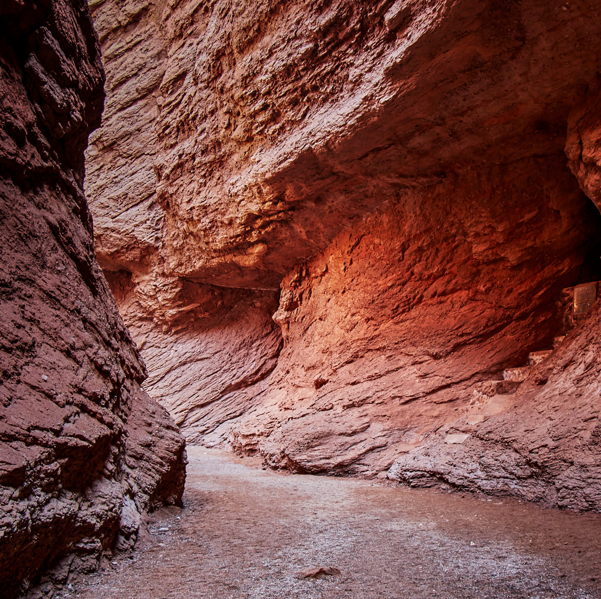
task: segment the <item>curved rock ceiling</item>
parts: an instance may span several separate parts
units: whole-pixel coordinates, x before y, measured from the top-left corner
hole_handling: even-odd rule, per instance
[[[598,2],[430,0],[254,2],[212,1],[95,0],[91,4],[107,71],[107,100],[102,127],[93,134],[87,154],[86,190],[94,217],[96,251],[124,318],[149,368],[148,392],[167,407],[189,441],[261,454],[268,465],[300,471],[387,477],[410,485],[437,486],[519,496],[553,506],[600,509],[598,306],[579,318],[572,314],[574,287],[601,279],[600,217],[591,200],[599,203],[598,69],[601,46]]]

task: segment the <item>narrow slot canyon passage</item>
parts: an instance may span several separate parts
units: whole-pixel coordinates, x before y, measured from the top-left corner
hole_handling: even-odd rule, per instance
[[[124,0],[0,0],[0,599],[189,599],[287,598],[601,599],[601,2],[597,0]]]
[[[150,516],[136,552],[106,562],[103,571],[90,576],[58,596],[86,599],[248,598],[325,599],[459,598],[482,599],[589,599],[601,597],[601,518],[595,514],[579,514],[547,510],[511,499],[483,498],[387,486],[381,482],[307,475],[293,475],[262,470],[256,457],[241,459],[219,450],[190,447],[184,508],[164,508]],[[333,568],[334,574],[312,577],[319,568]]]

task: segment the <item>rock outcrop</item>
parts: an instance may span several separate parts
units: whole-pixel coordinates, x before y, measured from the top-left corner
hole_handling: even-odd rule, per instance
[[[442,484],[477,491],[509,493],[570,507],[598,508],[599,470],[585,456],[600,407],[595,375],[576,385],[572,379],[583,366],[577,356],[595,355],[595,334],[589,320],[570,332],[553,355],[531,369],[524,384],[503,380],[503,371],[527,364],[529,352],[553,347],[554,338],[565,333],[560,301],[562,286],[590,277],[587,254],[598,260],[599,218],[562,161],[546,158],[456,174],[439,186],[407,193],[391,207],[340,236],[323,254],[296,269],[283,281],[280,308],[273,318],[282,326],[286,343],[262,403],[250,410],[232,429],[232,443],[241,451],[262,453],[269,465],[301,471],[376,475],[392,467],[390,476],[412,485]],[[570,471],[560,482],[554,476]]]
[[[340,231],[403,189],[435,181],[441,173],[485,162],[505,163],[529,156],[562,152],[565,141],[565,123],[575,95],[592,79],[597,68],[597,3],[590,1],[563,7],[533,0],[518,6],[499,2],[407,0],[385,0],[364,6],[347,0],[298,2],[291,5],[278,1],[200,3],[186,0],[172,6],[150,0],[98,0],[92,4],[106,62],[108,99],[104,127],[95,134],[90,152],[88,191],[98,217],[97,246],[103,265],[132,263],[137,272],[143,246],[148,260],[156,248],[165,273],[230,287],[277,288],[284,275],[301,259],[323,250]]]
[[[597,75],[589,85],[584,97],[571,110],[568,123],[568,133],[565,152],[568,158],[570,169],[577,178],[582,189],[601,211],[601,76]]]
[[[600,509],[595,471],[575,456],[596,450],[586,440],[597,410],[595,377],[577,379],[597,330],[594,312],[568,332],[561,289],[599,279],[599,214],[578,187],[597,202],[597,96],[595,80],[601,49],[598,2],[552,4],[539,0],[518,3],[466,0],[389,0],[359,5],[348,0],[175,2],[95,0],[92,5],[107,68],[107,116],[88,149],[88,191],[96,222],[96,248],[121,310],[151,370],[146,389],[168,407],[189,438],[207,444],[228,443],[240,452],[260,452],[269,465],[302,471],[385,475],[409,484],[443,484],[479,491],[516,494],[552,505]],[[535,356],[541,363],[503,383],[503,370],[526,365],[530,351],[552,349],[554,337],[568,334],[555,353]],[[278,310],[273,295],[281,287]]]
[[[36,596],[46,596],[76,573],[94,570],[104,553],[134,544],[142,512],[160,504],[181,502],[185,472],[185,445],[169,415],[139,387],[146,373],[95,258],[92,235],[92,221],[83,191],[84,153],[89,132],[99,125],[104,96],[104,76],[96,33],[85,0],[34,1],[6,0],[0,7],[0,373],[0,595],[11,598],[40,583]]]

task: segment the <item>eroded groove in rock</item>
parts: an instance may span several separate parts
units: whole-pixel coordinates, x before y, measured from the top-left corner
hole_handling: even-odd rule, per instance
[[[548,391],[540,374],[551,367],[546,362],[531,373],[527,382],[517,393],[479,394],[484,383],[501,379],[504,368],[525,365],[530,351],[553,346],[553,338],[562,331],[557,305],[562,288],[580,281],[586,256],[598,250],[597,238],[601,219],[580,191],[561,157],[525,160],[511,165],[461,173],[440,186],[404,194],[394,205],[338,238],[326,252],[284,279],[280,307],[274,318],[283,328],[286,343],[262,405],[252,409],[233,429],[234,444],[242,451],[261,452],[272,466],[308,472],[340,472],[378,474],[393,465],[394,476],[412,484],[429,485],[442,481],[464,488],[520,494],[534,500],[546,499],[564,506],[598,508],[600,497],[586,498],[586,492],[553,480],[572,461],[577,448],[559,443],[541,460],[530,448],[545,445],[556,427],[565,427],[565,435],[577,437],[582,427],[588,430],[599,406],[590,401],[598,389],[591,376],[582,400],[574,398],[560,408],[545,403],[569,387],[568,378],[557,377],[556,391]],[[585,490],[598,487],[598,473],[576,462],[571,472]],[[445,443],[448,434],[472,435],[460,448]],[[576,337],[590,334],[585,328],[572,332],[567,343],[582,344]],[[471,415],[482,415],[480,422],[468,424]],[[552,423],[540,415],[554,411]],[[495,440],[483,446],[481,439]]]
[[[278,293],[222,288],[173,279],[145,280],[143,276],[107,271],[109,282],[132,334],[138,343],[150,373],[144,385],[150,394],[168,409],[188,440],[203,442],[210,445],[227,441],[230,423],[258,402],[263,395],[267,378],[275,367],[282,345],[281,331],[271,318],[278,305]]]
[[[40,2],[7,1],[0,6],[0,358],[0,573],[2,597],[13,597],[41,581],[41,594],[65,583],[70,576],[96,568],[103,553],[134,544],[141,514],[159,504],[180,502],[183,489],[185,457],[183,441],[167,412],[139,388],[146,372],[94,256],[92,224],[83,190],[83,155],[89,131],[99,124],[103,101],[103,72],[98,44],[86,2],[80,0]]]
[[[599,205],[598,129],[599,5],[591,0],[552,6],[542,0],[510,3],[457,0],[357,3],[347,1],[174,2],[96,0],[92,10],[101,37],[109,83],[109,114],[88,152],[98,254],[122,312],[152,372],[146,385],[196,443],[231,444],[237,451],[262,453],[269,465],[303,471],[389,476],[412,485],[441,484],[522,496],[554,505],[600,509],[599,498],[585,490],[596,484],[596,470],[573,460],[577,452],[595,452],[568,432],[543,459],[536,454],[553,429],[548,411],[570,432],[597,418],[592,377],[576,399],[568,392],[576,374],[559,366],[561,353],[573,347],[574,365],[586,359],[577,352],[592,325],[581,321],[573,332],[564,331],[562,288],[599,279],[599,215],[577,186]],[[529,353],[553,348],[554,336],[567,337],[555,353],[536,353],[529,369]],[[281,284],[278,310],[274,297]]]

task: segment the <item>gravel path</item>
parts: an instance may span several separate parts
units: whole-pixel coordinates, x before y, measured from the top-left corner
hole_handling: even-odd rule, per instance
[[[190,447],[185,509],[163,509],[152,516],[134,554],[117,558],[102,571],[66,589],[61,596],[91,599],[244,598],[312,599],[531,598],[542,599],[601,598],[601,516],[540,509],[511,500],[490,500],[405,489],[363,480],[284,474],[261,470],[258,460],[237,458],[224,452]],[[340,572],[315,578],[301,578],[312,568],[335,568]]]

